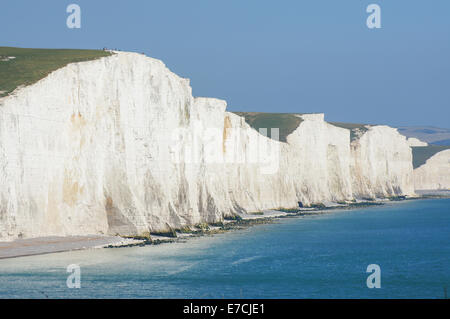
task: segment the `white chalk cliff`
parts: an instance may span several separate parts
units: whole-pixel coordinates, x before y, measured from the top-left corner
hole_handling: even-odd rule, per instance
[[[437,153],[427,160],[426,163],[415,169],[413,173],[415,189],[418,190],[450,190],[450,149],[448,149]]]
[[[138,54],[120,52],[109,57],[87,62],[69,64],[36,83],[0,100],[0,241],[20,237],[56,235],[111,234],[132,235],[206,222],[219,222],[226,216],[259,210],[297,207],[299,200],[305,205],[322,202],[414,194],[412,156],[407,140],[394,129],[386,126],[372,126],[358,139],[351,141],[350,131],[325,122],[323,114],[298,115],[302,120],[298,128],[287,137],[287,143],[279,142],[264,136],[248,126],[243,117],[226,111],[226,102],[216,99],[192,97],[189,81],[171,73],[161,61]]]
[[[407,139],[409,146],[414,147],[419,147],[428,146],[428,143],[422,141],[417,138],[411,137]]]

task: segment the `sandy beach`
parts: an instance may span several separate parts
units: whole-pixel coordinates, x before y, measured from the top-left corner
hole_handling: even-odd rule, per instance
[[[0,259],[47,254],[75,250],[79,250],[93,248],[102,248],[108,246],[126,246],[132,244],[139,244],[143,240],[128,238],[124,238],[117,236],[106,236],[92,235],[90,236],[47,237],[19,239],[13,241],[5,242],[0,242]],[[259,215],[245,214],[242,218],[251,220],[255,219],[280,217],[288,214],[283,212],[268,210]],[[173,240],[165,236],[152,235],[152,240],[159,240],[162,242],[169,242]],[[192,236],[192,234],[187,234],[177,233],[178,239]],[[212,230],[221,228],[210,226]]]
[[[110,245],[125,245],[136,241],[132,239],[125,239],[118,236],[99,236],[93,235],[91,236],[79,236],[57,237],[45,237],[39,238],[19,239],[8,242],[0,242],[0,259],[37,255],[74,250],[78,250],[92,248],[99,248]]]

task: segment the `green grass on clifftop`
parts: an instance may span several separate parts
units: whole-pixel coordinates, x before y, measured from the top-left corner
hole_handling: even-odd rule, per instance
[[[258,131],[261,128],[267,128],[267,135],[272,138],[271,135],[271,128],[279,128],[279,141],[285,142],[288,135],[292,133],[300,124],[303,120],[295,114],[291,113],[273,113],[251,112],[232,112],[238,115],[245,118],[245,121],[253,128]]]
[[[0,97],[5,96],[14,91],[17,87],[30,85],[45,77],[50,73],[71,63],[92,60],[111,55],[110,52],[99,50],[85,50],[63,49],[30,49],[10,47],[0,47]]]
[[[274,113],[252,112],[232,112],[238,115],[245,118],[245,120],[250,126],[256,130],[260,128],[268,128],[268,137],[270,137],[270,128],[279,128],[279,141],[285,142],[288,135],[292,133],[300,124],[303,120],[296,115],[302,115],[297,113]],[[343,128],[348,129],[350,132],[351,141],[358,139],[368,130],[366,124],[347,123],[335,122],[328,122],[332,125]]]

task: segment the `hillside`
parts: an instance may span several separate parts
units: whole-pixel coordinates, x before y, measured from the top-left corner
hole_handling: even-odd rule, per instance
[[[0,97],[7,95],[20,86],[26,86],[34,83],[45,77],[51,72],[63,67],[70,63],[92,60],[110,55],[110,52],[99,50],[85,50],[63,49],[34,49],[28,48],[0,47]]]
[[[407,137],[413,137],[430,144],[439,145],[450,145],[450,129],[443,128],[439,128],[428,126],[415,126],[413,127],[399,127],[398,129],[401,134]]]

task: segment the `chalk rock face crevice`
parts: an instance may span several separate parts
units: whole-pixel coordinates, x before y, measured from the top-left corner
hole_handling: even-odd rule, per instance
[[[0,100],[0,240],[36,236],[103,234],[134,235],[177,228],[198,223],[222,221],[225,216],[260,210],[297,207],[299,200],[305,205],[330,201],[343,201],[358,198],[413,194],[411,150],[405,138],[394,129],[384,126],[373,126],[357,140],[351,142],[349,130],[326,123],[323,114],[298,115],[303,119],[298,128],[287,137],[287,143],[275,141],[249,127],[242,117],[226,111],[226,101],[208,98],[193,98],[189,81],[171,73],[162,62],[139,54],[121,52],[108,57],[93,61],[69,64],[36,83]]]

